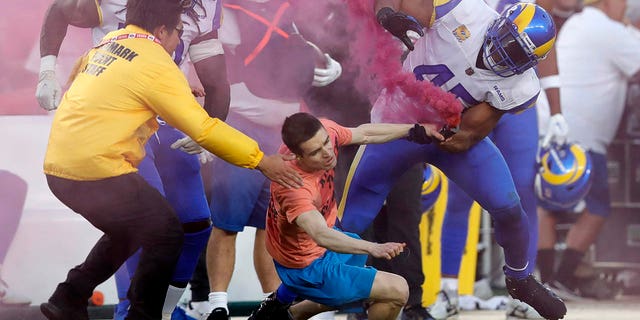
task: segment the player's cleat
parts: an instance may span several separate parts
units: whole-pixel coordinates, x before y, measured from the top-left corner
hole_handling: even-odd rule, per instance
[[[227,311],[225,308],[219,307],[214,309],[213,309],[209,315],[207,316],[206,320],[229,320],[229,316]]]
[[[509,293],[512,297],[526,303],[532,307],[545,319],[554,320],[562,319],[566,313],[567,309],[563,301],[557,295],[534,278],[532,274],[521,280],[506,276],[506,286]]]
[[[401,316],[401,320],[435,320],[435,319],[425,308],[420,305],[414,305],[412,306],[408,306],[403,309]]]
[[[250,314],[248,320],[267,320],[274,319],[283,320],[292,319],[288,309],[289,309],[290,304],[286,304],[281,302],[276,298],[275,293],[272,293],[260,303],[259,307]]]
[[[10,305],[14,306],[27,305],[31,304],[31,300],[27,297],[20,294],[9,288],[7,284],[0,278],[0,305]]]
[[[438,320],[453,319],[457,319],[459,315],[459,299],[458,295],[457,290],[453,290],[447,287],[445,287],[438,292],[435,303],[429,307],[429,312],[434,319]]]
[[[598,275],[586,278],[578,278],[578,290],[581,296],[587,298],[592,298],[598,300],[612,300],[622,293],[622,285],[620,282]]]
[[[507,304],[506,315],[506,320],[531,319],[544,319],[536,310],[527,304],[519,300],[515,299],[509,299]]]
[[[570,301],[577,301],[575,302],[584,301],[588,301],[589,299],[582,297],[578,290],[567,285],[557,280],[553,280],[548,286],[560,297],[565,300]]]

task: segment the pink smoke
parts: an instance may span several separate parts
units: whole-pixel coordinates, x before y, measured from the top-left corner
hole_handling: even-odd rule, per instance
[[[369,0],[353,0],[346,1],[348,8],[348,29],[351,33],[356,35],[351,47],[350,55],[351,63],[359,68],[360,75],[356,81],[356,87],[369,95],[370,99],[374,101],[382,90],[386,88],[386,96],[382,97],[386,103],[381,113],[382,119],[388,122],[407,122],[430,123],[440,125],[457,126],[460,121],[462,106],[453,94],[446,92],[427,81],[418,81],[412,73],[402,70],[400,59],[402,51],[398,41],[378,24],[373,13],[373,3]]]

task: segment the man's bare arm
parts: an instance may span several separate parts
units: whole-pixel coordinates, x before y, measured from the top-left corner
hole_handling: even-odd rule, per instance
[[[205,91],[205,95],[204,108],[210,116],[225,120],[229,112],[230,94],[230,86],[228,81],[225,55],[218,37],[217,31],[213,31],[194,39],[190,47],[190,56],[199,79],[203,86]]]
[[[376,258],[390,259],[400,254],[407,244],[390,242],[386,243],[376,243],[350,237],[343,233],[334,229],[328,227],[322,215],[316,209],[302,214],[296,218],[295,223],[307,233],[308,233],[315,242],[322,247],[336,252],[358,254],[369,254]]]
[[[468,109],[463,113],[460,126],[460,130],[449,138],[440,144],[441,148],[449,152],[462,152],[467,150],[489,134],[495,127],[504,112],[491,106],[487,102],[483,102]]]
[[[94,27],[100,25],[100,19],[96,0],[54,0],[47,12],[42,26],[40,38],[40,51],[41,57],[49,55],[57,56],[59,52],[61,45],[66,35],[67,29],[69,25],[85,28]]]

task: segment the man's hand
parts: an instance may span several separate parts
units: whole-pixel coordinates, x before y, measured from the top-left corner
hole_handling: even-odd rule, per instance
[[[550,117],[548,126],[547,131],[545,135],[541,144],[541,148],[548,148],[552,141],[559,145],[564,145],[567,141],[569,130],[568,125],[564,117],[561,113],[556,113]]]
[[[268,179],[281,185],[287,188],[298,188],[303,185],[302,180],[297,171],[290,166],[286,165],[285,161],[290,161],[295,159],[295,154],[285,155],[276,154],[274,155],[264,156],[257,167]]]
[[[397,256],[403,252],[404,247],[406,247],[406,243],[386,242],[388,243],[374,243],[370,251],[370,255],[376,258],[381,258],[389,260]]]
[[[36,97],[40,107],[48,111],[51,111],[56,109],[61,101],[62,89],[56,78],[55,71],[51,70],[40,72],[40,73],[36,91]]]
[[[432,143],[434,139],[440,142],[445,140],[445,137],[441,133],[437,131],[433,125],[427,124],[415,124],[409,131],[408,135],[407,140],[420,144],[427,144]]]
[[[407,32],[411,31],[415,32],[421,36],[424,36],[423,26],[413,17],[400,12],[396,12],[392,8],[384,7],[377,12],[376,17],[380,24],[393,35],[402,41],[409,50],[414,50],[414,46],[412,40],[407,34]]]

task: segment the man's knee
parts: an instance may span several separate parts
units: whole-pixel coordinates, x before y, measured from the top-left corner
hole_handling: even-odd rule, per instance
[[[518,203],[512,206],[505,208],[491,211],[490,213],[492,217],[497,224],[508,225],[519,224],[523,217],[524,210],[523,209],[521,203]]]
[[[409,288],[406,280],[401,276],[395,274],[379,271],[376,275],[371,293],[371,299],[380,302],[387,302],[399,306],[404,306],[408,300],[409,294]]]

